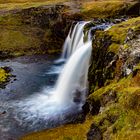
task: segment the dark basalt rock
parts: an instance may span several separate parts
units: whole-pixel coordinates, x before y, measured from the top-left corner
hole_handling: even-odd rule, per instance
[[[132,15],[139,16],[140,14],[140,2],[137,2],[137,3],[129,8],[126,12],[127,15]]]
[[[8,53],[10,52],[4,51],[0,51],[0,58],[1,60],[4,59],[11,57],[13,57]]]
[[[7,73],[9,73],[13,71],[12,68],[5,66],[1,68],[3,68]]]
[[[93,101],[89,103],[90,109],[90,113],[93,115],[97,115],[98,114],[100,110],[101,104],[99,100],[95,101],[93,99]]]
[[[8,112],[4,111],[2,112],[0,112],[0,116],[3,115],[4,115]]]
[[[86,115],[90,112],[90,106],[88,102],[87,102],[82,106],[83,114]]]
[[[95,39],[93,41],[93,45],[92,60],[91,65],[89,71],[89,84],[90,92],[93,92],[94,88],[91,89],[91,85],[94,85],[98,87],[98,88],[103,87],[107,79],[113,79],[112,71],[116,70],[115,69],[116,61],[117,57],[115,57],[115,53],[111,52],[108,52],[108,48],[111,44],[111,37],[106,35],[105,35],[103,39],[102,35],[100,38],[100,35],[96,34],[95,37]]]
[[[99,128],[97,127],[99,126],[97,126],[93,123],[90,128],[89,132],[87,134],[87,140],[102,140],[102,134]]]

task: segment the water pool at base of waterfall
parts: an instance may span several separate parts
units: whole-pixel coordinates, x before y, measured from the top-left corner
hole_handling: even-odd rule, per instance
[[[78,111],[78,104],[73,105],[75,112],[73,112],[71,107],[66,106],[62,108],[59,106],[55,105],[55,102],[49,100],[49,95],[52,91],[57,78],[61,71],[63,67],[63,63],[56,64],[55,61],[59,56],[54,57],[45,55],[43,56],[37,55],[35,56],[21,57],[9,60],[1,61],[0,66],[9,66],[12,70],[12,74],[17,76],[16,77],[12,77],[10,82],[5,89],[0,89],[0,140],[14,140],[21,136],[30,132],[34,132],[40,130],[57,126],[61,124],[69,122],[71,117],[69,116]]]

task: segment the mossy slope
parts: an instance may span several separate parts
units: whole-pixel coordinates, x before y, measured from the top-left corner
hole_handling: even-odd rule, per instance
[[[92,94],[88,97],[88,101],[90,105],[97,103],[100,108],[99,113],[94,116],[93,122],[94,125],[99,128],[99,129],[102,134],[102,139],[107,140],[119,140],[136,139],[136,140],[140,139],[140,117],[139,119],[140,111],[139,113],[140,106],[139,101],[140,103],[140,73],[139,66],[140,62],[138,56],[140,54],[139,49],[140,42],[138,41],[140,38],[140,17],[136,18],[133,18],[114,26],[107,31],[100,31],[96,32],[96,38],[93,43],[93,58],[94,58],[91,65],[89,74],[90,86],[90,91]],[[94,131],[92,127],[88,133],[88,138],[95,137],[89,133]],[[94,115],[94,108],[90,111]]]
[[[138,69],[137,74],[135,72],[135,76],[132,74],[127,77],[122,79],[118,82],[114,81],[114,82],[104,87],[97,90],[92,94],[89,96],[88,100],[90,103],[94,102],[98,100],[99,101],[101,105],[101,109],[99,114],[95,116],[94,115],[93,123],[97,126],[98,126],[102,133],[103,137],[103,139],[107,140],[108,139],[114,140],[125,139],[123,140],[130,139],[134,139],[138,140],[140,137],[140,119],[139,117],[140,113],[139,108],[140,110],[140,103],[139,105],[140,99],[140,83],[138,82],[140,79],[140,72]]]
[[[100,18],[98,17],[102,18],[113,17],[117,16],[130,14],[133,15],[138,15],[140,14],[139,11],[140,5],[137,0],[132,1],[130,0],[95,0],[97,1],[92,1],[86,2],[82,4],[82,8],[81,11],[83,16],[88,19],[93,18]]]
[[[6,56],[5,54],[7,54],[7,56],[15,56],[24,55],[34,54],[53,53],[57,53],[61,51],[61,48],[68,30],[70,24],[68,23],[66,24],[65,16],[64,18],[62,15],[65,8],[63,5],[58,5],[56,6],[51,6],[43,8],[44,7],[25,9],[19,12],[6,14],[7,15],[1,15],[0,18],[0,56],[1,58]]]

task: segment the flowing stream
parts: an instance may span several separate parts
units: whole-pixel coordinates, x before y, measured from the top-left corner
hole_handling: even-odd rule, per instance
[[[11,83],[9,83],[5,89],[1,89],[0,92],[1,99],[0,100],[0,112],[5,111],[6,114],[0,115],[0,140],[16,139],[25,134],[30,132],[34,132],[40,130],[54,127],[62,124],[67,123],[72,121],[74,115],[81,111],[81,108],[85,101],[88,85],[87,77],[90,59],[92,48],[92,39],[90,33],[91,30],[89,30],[87,41],[84,41],[84,35],[83,31],[84,27],[87,22],[78,22],[74,27],[70,29],[69,33],[65,41],[61,58],[56,61],[56,58],[44,56],[42,57],[38,56],[22,57],[10,60],[6,60],[0,63],[0,66],[10,66],[13,70],[12,74],[15,74],[17,80],[12,79]],[[105,25],[101,25],[96,28],[105,28],[110,27]]]

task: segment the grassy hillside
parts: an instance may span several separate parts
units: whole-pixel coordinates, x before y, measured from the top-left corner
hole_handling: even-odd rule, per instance
[[[18,9],[28,8],[32,7],[36,7],[46,5],[54,4],[66,1],[67,0],[8,0],[4,1],[6,0],[1,0],[0,3],[0,11],[4,11]]]
[[[133,11],[138,11],[135,9],[133,9],[133,5],[134,7],[138,1],[136,0],[98,0],[94,1],[85,2],[82,4],[82,8],[81,10],[84,17],[87,18],[87,19],[96,17],[96,18],[100,17],[102,18],[115,16],[127,14],[127,13],[130,9],[130,12],[132,7]]]

